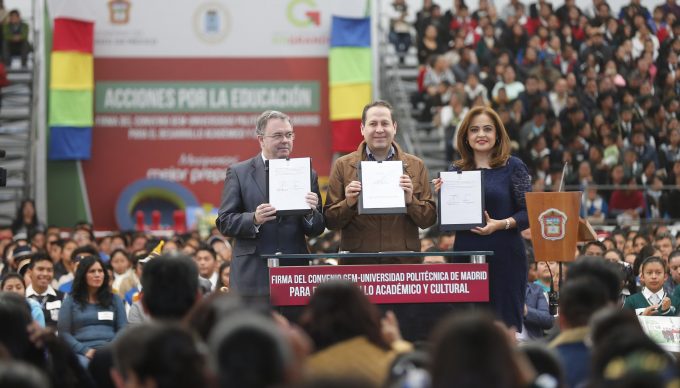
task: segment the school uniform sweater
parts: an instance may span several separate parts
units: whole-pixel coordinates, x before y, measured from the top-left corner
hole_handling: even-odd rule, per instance
[[[639,292],[626,298],[625,302],[623,307],[629,309],[636,311],[639,309],[644,309],[652,305],[643,294],[644,293]],[[680,309],[680,300],[673,298],[669,295],[667,295],[671,300],[671,306],[668,310],[662,311],[658,311],[651,315],[658,316],[675,316]],[[638,315],[640,314],[638,311]]]

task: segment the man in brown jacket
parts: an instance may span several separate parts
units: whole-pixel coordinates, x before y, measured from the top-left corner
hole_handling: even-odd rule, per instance
[[[394,140],[398,124],[392,120],[392,106],[384,101],[376,101],[365,106],[362,115],[361,132],[364,138],[357,150],[336,160],[331,173],[324,211],[327,229],[342,231],[340,250],[354,252],[419,251],[420,247],[418,228],[426,228],[434,224],[437,218],[435,205],[429,183],[429,173],[422,160],[401,150]],[[359,215],[357,205],[362,186],[358,179],[358,165],[363,161],[380,161],[391,160],[403,162],[405,173],[401,176],[400,185],[404,191],[407,213],[391,215]],[[420,263],[420,258],[389,258],[380,260],[354,259],[343,259],[342,264],[409,263]]]

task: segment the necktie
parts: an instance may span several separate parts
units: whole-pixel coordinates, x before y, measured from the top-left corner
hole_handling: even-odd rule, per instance
[[[657,294],[652,294],[649,299],[649,301],[652,305],[656,305],[660,303],[661,300]]]

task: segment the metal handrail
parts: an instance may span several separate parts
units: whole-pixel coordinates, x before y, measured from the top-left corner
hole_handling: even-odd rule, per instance
[[[36,60],[37,56],[36,53],[43,49],[43,43],[40,38],[44,36],[40,33],[41,29],[37,27],[43,20],[42,15],[38,15],[36,4],[39,0],[32,0],[32,6],[33,52],[32,59],[31,92],[29,105],[30,109],[29,116],[29,139],[26,151],[25,178],[24,193],[23,191],[24,198],[35,198],[35,182],[37,175],[37,151],[36,146],[39,134],[37,124],[40,119],[38,105],[39,98],[43,98],[38,80],[41,67],[45,65]]]
[[[482,264],[486,263],[486,257],[495,255],[493,251],[454,251],[432,252],[397,251],[369,253],[356,253],[344,252],[313,254],[285,254],[279,252],[275,253],[261,254],[260,257],[267,260],[268,267],[278,267],[281,260],[306,259],[310,261],[317,259],[360,258],[366,259],[402,257],[414,257],[437,256],[453,257],[454,256],[470,256],[470,263],[477,264]]]
[[[491,256],[495,255],[493,251],[444,251],[434,252],[396,251],[369,253],[363,252],[346,252],[342,252],[311,254],[296,254],[276,253],[260,254],[262,258],[298,259],[345,258],[372,258],[395,257],[414,257],[437,256],[453,257],[454,256],[477,256],[475,255]]]
[[[590,184],[586,186],[582,185],[565,185],[564,187],[565,191],[581,191],[586,188],[594,188],[598,190],[609,191],[620,190],[624,190],[645,191],[651,187],[648,185],[638,185],[634,188],[630,188],[626,185],[596,184]],[[660,187],[662,192],[663,191],[680,190],[680,186],[676,185],[664,185]]]

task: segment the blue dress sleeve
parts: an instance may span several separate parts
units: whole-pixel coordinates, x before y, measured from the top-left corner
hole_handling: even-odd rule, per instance
[[[57,324],[58,334],[70,347],[76,354],[84,355],[89,349],[88,347],[83,344],[74,337],[75,326],[74,317],[74,309],[76,305],[71,296],[67,296],[64,300],[61,308],[59,312],[59,316]]]
[[[511,164],[511,191],[515,211],[512,216],[517,223],[517,227],[520,231],[529,228],[528,214],[527,211],[525,194],[532,191],[531,181],[531,177],[525,164],[520,159],[513,157],[509,161]]]

